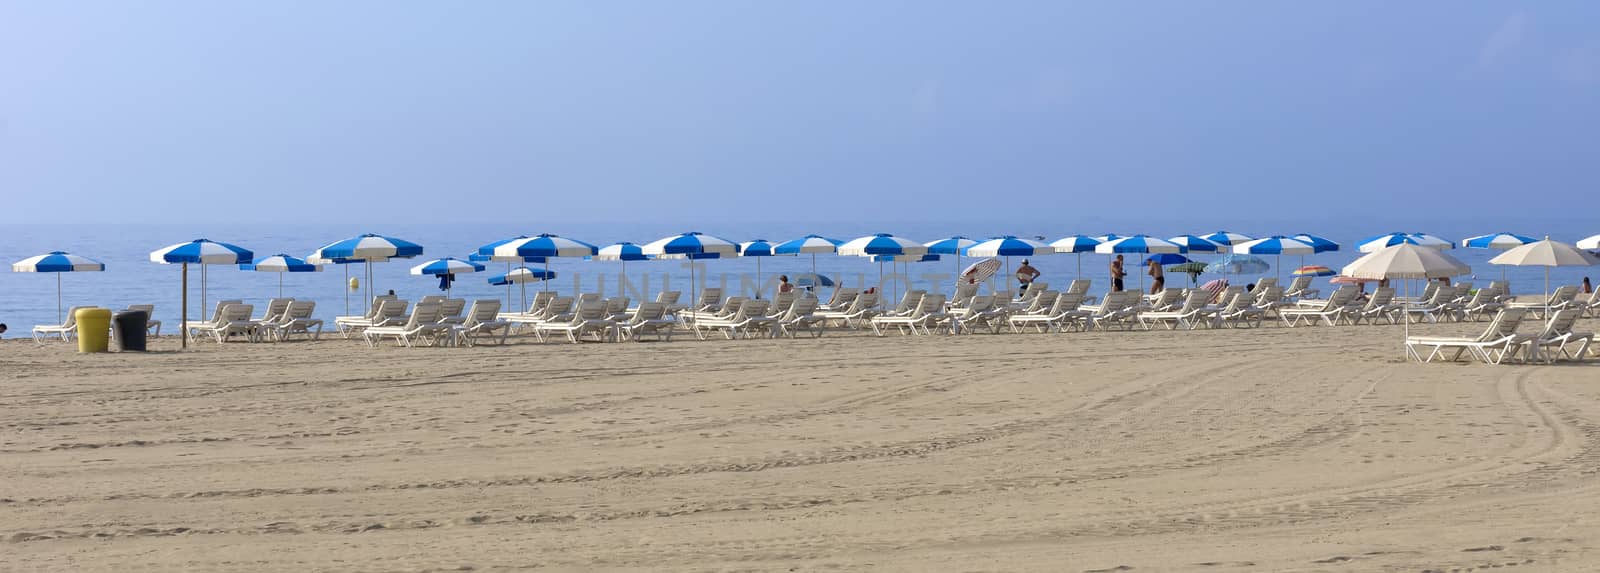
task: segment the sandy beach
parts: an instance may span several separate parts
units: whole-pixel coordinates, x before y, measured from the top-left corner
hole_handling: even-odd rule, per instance
[[[786,570],[1351,571],[1592,570],[1600,555],[1600,367],[1443,365],[1401,362],[1398,327],[1268,328],[1253,330],[883,338],[836,332],[820,339],[397,349],[335,339],[312,343],[205,345],[181,354],[165,339],[149,354],[78,355],[61,343],[0,342],[0,548],[7,570],[130,571]],[[1421,327],[1440,334],[1482,330],[1482,323]]]

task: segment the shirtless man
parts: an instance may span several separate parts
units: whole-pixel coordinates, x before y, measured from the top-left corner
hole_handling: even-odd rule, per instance
[[[1023,260],[1015,275],[1020,284],[1019,287],[1019,294],[1024,294],[1031,285],[1031,283],[1039,277],[1042,273],[1030,265],[1028,260]]]
[[[1147,272],[1152,278],[1152,282],[1150,294],[1156,294],[1164,290],[1164,271],[1158,262],[1151,259],[1148,263],[1149,268]]]
[[[1118,254],[1110,265],[1110,270],[1112,286],[1112,292],[1119,292],[1123,290],[1123,280],[1126,274],[1124,267],[1124,255]]]

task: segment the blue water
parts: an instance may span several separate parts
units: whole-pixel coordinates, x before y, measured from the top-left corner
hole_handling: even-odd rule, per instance
[[[1600,231],[1581,222],[1539,222],[1510,225],[1488,222],[1266,222],[1243,220],[1198,225],[1129,219],[1084,218],[1060,224],[909,222],[876,224],[846,223],[767,223],[694,225],[585,223],[554,226],[495,224],[281,226],[257,224],[219,226],[203,224],[62,226],[58,225],[12,226],[0,247],[0,258],[9,263],[54,250],[65,250],[105,262],[107,272],[62,274],[62,305],[96,305],[119,309],[131,303],[156,304],[158,318],[176,324],[180,303],[180,267],[149,262],[149,252],[170,244],[202,237],[244,246],[262,257],[282,252],[302,257],[323,244],[369,231],[422,243],[428,250],[423,257],[373,265],[376,289],[393,290],[408,300],[439,292],[437,278],[407,275],[410,266],[443,255],[464,258],[484,243],[521,234],[554,233],[601,245],[624,240],[642,244],[678,232],[696,230],[738,241],[762,238],[780,242],[812,232],[843,240],[875,232],[890,232],[924,242],[957,234],[978,238],[1007,234],[1051,240],[1070,234],[1143,233],[1164,237],[1187,233],[1204,234],[1223,229],[1258,236],[1310,232],[1342,243],[1344,250],[1304,257],[1304,263],[1338,268],[1357,257],[1354,242],[1369,236],[1397,230],[1426,232],[1457,240],[1472,235],[1502,231],[1574,241]],[[0,322],[11,326],[7,337],[25,336],[30,325],[57,322],[55,275],[0,272]],[[365,276],[360,264],[326,266],[324,272],[282,274],[284,295],[318,301],[317,314],[326,319],[347,311],[361,312],[363,295],[345,288],[346,276]],[[215,265],[207,271],[207,302],[239,298],[258,305],[277,294],[280,275]],[[562,293],[604,291],[607,296],[617,295],[622,263],[555,258],[549,267],[560,275],[548,288]],[[675,289],[688,291],[689,271],[684,260],[627,262],[626,273],[634,300],[653,296],[667,282]],[[1472,266],[1481,284],[1506,273],[1519,293],[1543,292],[1543,269],[1489,266],[1495,252],[1458,248],[1450,252]],[[949,256],[940,261],[905,265],[898,276],[885,264],[886,293],[906,288],[947,289],[958,263]],[[757,258],[697,261],[697,279],[747,295],[756,288]],[[817,271],[851,285],[878,285],[880,265],[860,257],[817,256]],[[507,289],[486,284],[487,276],[506,271],[505,263],[487,263],[487,272],[459,277],[451,296],[507,299]],[[1079,255],[1051,255],[1031,258],[1045,280],[1059,288],[1078,275]],[[810,271],[810,256],[759,258],[764,288],[770,293],[772,278],[781,273],[794,274]],[[1083,276],[1096,280],[1094,291],[1107,289],[1106,256],[1087,254],[1081,257]],[[1596,269],[1558,268],[1551,272],[1551,284],[1574,283]],[[199,269],[191,266],[190,318],[202,316]],[[1284,274],[1301,265],[1301,257],[1283,257]],[[1187,275],[1168,276],[1169,286],[1188,286]],[[1138,270],[1130,269],[1129,289],[1138,285]],[[513,286],[509,296],[516,305],[521,293]],[[529,295],[546,285],[528,284]],[[1198,254],[1196,260],[1209,260],[1216,255]]]

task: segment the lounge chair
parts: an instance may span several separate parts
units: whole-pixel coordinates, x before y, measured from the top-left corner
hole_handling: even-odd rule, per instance
[[[621,337],[637,342],[647,335],[655,335],[658,340],[669,340],[677,323],[667,314],[668,304],[660,301],[642,303],[636,311],[625,321],[617,325]]]
[[[883,316],[898,316],[907,314],[915,311],[921,299],[927,294],[925,290],[916,289],[906,291],[903,295],[899,303],[893,308],[882,313]]]
[[[920,298],[911,312],[902,315],[892,316],[877,316],[872,318],[869,323],[878,336],[884,336],[883,328],[892,326],[903,334],[909,330],[911,334],[931,334],[931,326],[938,323],[944,316],[944,308],[945,296],[941,294],[925,294]]]
[[[1174,310],[1183,304],[1185,297],[1185,292],[1181,289],[1173,288],[1164,290],[1155,295],[1141,296],[1141,302],[1142,310],[1153,311],[1167,311]],[[1208,299],[1210,295],[1209,291],[1203,291]]]
[[[1069,283],[1068,287],[1062,294],[1071,294],[1082,295],[1082,303],[1092,303],[1098,300],[1098,297],[1088,294],[1093,282],[1089,279],[1075,279]]]
[[[1014,313],[1006,319],[1013,332],[1020,332],[1023,328],[1031,326],[1041,333],[1054,329],[1059,332],[1064,329],[1065,325],[1088,316],[1088,312],[1079,309],[1085,295],[1079,293],[1061,293],[1056,295],[1050,307],[1035,313]]]
[[[1253,298],[1247,293],[1240,293],[1225,305],[1219,308],[1204,312],[1210,319],[1212,328],[1220,328],[1225,326],[1240,327],[1259,327],[1265,315],[1266,310],[1252,303]]]
[[[1600,316],[1600,289],[1596,289],[1584,296],[1579,296],[1574,299],[1571,307],[1578,308],[1586,316]]]
[[[940,321],[934,324],[934,328],[946,327],[952,334],[961,334],[964,330],[968,331],[977,326],[985,326],[993,333],[997,331],[996,324],[986,313],[994,309],[995,301],[992,296],[974,296],[966,307],[948,312]]]
[[[1357,290],[1353,288],[1340,288],[1331,294],[1329,298],[1321,302],[1321,306],[1309,307],[1299,306],[1292,308],[1279,308],[1279,318],[1285,326],[1292,327],[1302,323],[1309,326],[1317,324],[1319,320],[1329,326],[1336,325],[1344,313],[1349,311],[1349,307],[1357,294]]]
[[[1367,320],[1376,325],[1381,318],[1388,324],[1398,324],[1402,304],[1394,303],[1395,291],[1392,287],[1378,287],[1363,305],[1345,314],[1344,318],[1350,325],[1357,325]]]
[[[441,317],[441,305],[437,302],[419,302],[411,311],[410,315],[403,324],[372,326],[364,329],[361,334],[369,346],[376,348],[384,337],[394,337],[398,346],[413,347],[413,341],[431,343],[451,326],[441,325],[439,321]]]
[[[1574,332],[1572,328],[1582,313],[1578,308],[1568,308],[1554,312],[1546,322],[1545,328],[1539,333],[1528,337],[1520,342],[1527,348],[1525,355],[1529,360],[1540,360],[1552,364],[1558,357],[1581,360],[1585,356],[1595,334],[1588,332]],[[1571,345],[1576,345],[1576,350],[1568,351]]]
[[[501,320],[510,322],[514,319],[528,319],[538,314],[553,300],[559,295],[557,293],[549,291],[541,291],[536,293],[532,301],[524,312],[503,312],[497,318]]]
[[[1408,356],[1422,362],[1431,362],[1437,359],[1456,361],[1465,353],[1486,363],[1501,364],[1505,360],[1513,357],[1529,338],[1517,335],[1517,329],[1527,312],[1522,309],[1508,309],[1496,313],[1488,327],[1477,337],[1457,337],[1415,336],[1407,338],[1405,344]],[[1454,350],[1453,354],[1446,355],[1446,350]],[[1426,357],[1421,353],[1427,349]]]
[[[440,318],[439,323],[450,325],[457,325],[465,322],[464,314],[467,305],[465,299],[457,298],[445,298],[440,303]]]
[[[1252,297],[1248,295],[1246,300],[1256,309],[1262,311],[1263,316],[1277,316],[1277,310],[1288,305],[1284,292],[1284,287],[1278,286],[1270,286],[1262,291],[1259,295]]]
[[[824,324],[831,322],[840,324],[850,328],[858,328],[880,313],[878,307],[879,295],[875,292],[861,293],[853,299],[850,306],[836,310],[820,310],[815,313],[824,320]]]
[[[264,310],[262,316],[251,319],[260,323],[275,322],[286,312],[293,298],[270,298]]]
[[[1414,323],[1427,322],[1436,323],[1444,319],[1461,319],[1461,307],[1455,301],[1458,296],[1455,286],[1441,286],[1434,290],[1433,296],[1429,299],[1404,307],[1403,311],[1407,319]]]
[[[1026,285],[1026,286],[1016,303],[1025,305],[1030,303],[1038,294],[1049,290],[1049,283],[1046,281],[1034,281]]]
[[[769,309],[776,313],[786,310],[793,304],[797,297],[797,293],[793,291],[777,293],[770,299]]]
[[[1186,330],[1192,330],[1196,327],[1202,325],[1211,326],[1211,321],[1207,320],[1207,312],[1206,305],[1211,296],[1211,292],[1201,289],[1192,289],[1183,299],[1181,305],[1174,310],[1140,312],[1136,315],[1140,325],[1149,330],[1153,329],[1155,324],[1166,324],[1170,330],[1175,330],[1181,327]]]
[[[1490,286],[1475,291],[1471,297],[1458,305],[1461,319],[1469,319],[1475,321],[1490,313],[1497,313],[1505,304],[1499,301],[1503,298],[1497,288]]]
[[[68,309],[62,324],[58,325],[35,325],[32,330],[32,336],[36,343],[42,343],[50,334],[58,335],[63,341],[68,340],[76,334],[77,326],[75,315],[78,310],[93,307],[87,306],[75,306]]]
[[[980,285],[968,282],[969,283],[958,283],[955,291],[949,300],[950,311],[967,306],[971,299],[976,296]]]
[[[580,302],[567,320],[559,322],[544,322],[533,327],[534,334],[540,342],[545,342],[547,334],[562,333],[571,343],[580,343],[586,335],[594,335],[598,341],[605,341],[617,324],[607,317],[605,304],[601,301]]]
[[[795,338],[798,331],[810,332],[813,338],[820,337],[825,331],[825,319],[816,312],[820,302],[816,298],[807,296],[797,299],[790,308],[777,317],[773,325],[779,334]]]
[[[856,298],[860,293],[860,289],[856,287],[839,287],[834,289],[829,301],[827,303],[819,305],[818,311],[839,311],[851,306]]]
[[[260,323],[259,327],[261,332],[270,340],[276,342],[285,340],[297,333],[306,335],[310,339],[315,340],[320,338],[320,333],[324,324],[321,319],[314,318],[315,301],[293,301],[287,307],[274,321]],[[315,331],[310,330],[315,326]]]
[[[512,327],[511,323],[498,318],[501,302],[496,299],[478,299],[473,302],[462,323],[453,326],[451,332],[453,338],[459,345],[474,346],[479,338],[495,339],[499,345],[504,345]],[[495,338],[496,331],[500,335]]]
[[[376,326],[391,326],[403,323],[406,319],[406,312],[409,306],[409,302],[395,298],[381,300],[371,318],[356,318],[344,317],[336,318],[335,325],[343,337],[347,338],[368,328]],[[345,318],[344,322],[340,322],[340,318]]]
[[[208,335],[220,344],[235,335],[244,335],[248,340],[253,341],[257,340],[258,334],[257,330],[260,323],[251,319],[253,311],[253,305],[238,303],[229,303],[220,309],[220,318],[215,322],[197,325],[191,329],[192,335],[197,341],[204,335]]]
[[[628,315],[627,310],[631,301],[630,297],[622,296],[605,299],[606,317],[615,321],[626,319]]]
[[[1126,317],[1136,315],[1137,302],[1140,297],[1140,292],[1129,290],[1109,292],[1097,305],[1084,305],[1080,308],[1087,310],[1089,314],[1082,319],[1082,330],[1092,330],[1096,328],[1108,330],[1114,326],[1130,326]]]
[[[717,287],[704,287],[698,301],[694,305],[690,310],[695,311],[713,311],[719,309],[723,305],[722,289]]]
[[[741,302],[732,314],[699,318],[691,325],[698,339],[704,340],[708,331],[722,331],[728,339],[735,339],[741,331],[748,337],[750,333],[762,327],[771,328],[772,317],[766,315],[771,301],[760,299],[749,299]]]
[[[1288,298],[1298,299],[1301,298],[1315,298],[1320,294],[1320,290],[1311,288],[1314,276],[1300,276],[1294,278],[1291,282],[1289,286],[1284,289],[1283,295]]]

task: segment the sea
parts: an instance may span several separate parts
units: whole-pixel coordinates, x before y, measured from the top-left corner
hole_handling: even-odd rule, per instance
[[[1511,232],[1572,242],[1600,232],[1600,225],[1580,220],[1403,220],[1230,220],[1203,222],[1137,217],[1062,217],[1060,222],[1040,221],[1036,216],[1028,222],[989,221],[811,222],[718,222],[696,226],[664,222],[576,223],[548,226],[522,223],[362,224],[230,224],[200,223],[71,225],[31,224],[5,226],[0,242],[0,258],[10,263],[51,251],[66,251],[104,262],[106,271],[60,274],[60,308],[89,304],[119,310],[131,304],[155,304],[155,317],[172,326],[178,322],[182,297],[180,266],[150,262],[150,253],[167,245],[202,238],[239,245],[262,257],[283,253],[301,258],[330,242],[370,232],[423,244],[424,256],[372,264],[370,283],[362,264],[325,266],[321,273],[246,272],[233,265],[208,265],[203,276],[197,265],[190,265],[189,314],[192,320],[209,314],[216,301],[236,298],[260,307],[281,291],[283,296],[316,301],[319,318],[362,313],[369,295],[391,290],[410,301],[429,294],[444,294],[436,277],[409,275],[411,267],[438,257],[466,258],[484,244],[514,236],[552,233],[602,246],[623,240],[641,244],[686,231],[697,231],[739,242],[760,239],[778,242],[814,233],[841,240],[884,231],[923,242],[959,235],[980,239],[1008,235],[1052,241],[1068,235],[1145,234],[1162,238],[1227,230],[1256,237],[1308,233],[1339,241],[1342,250],[1304,256],[1262,257],[1272,268],[1261,275],[1228,277],[1237,285],[1265,276],[1283,276],[1304,265],[1323,265],[1336,270],[1361,255],[1355,248],[1360,239],[1388,232],[1425,232],[1452,240],[1494,232]],[[946,255],[934,262],[878,263],[864,257],[816,255],[693,260],[693,274],[700,286],[720,286],[731,295],[772,294],[778,276],[817,272],[845,286],[879,286],[887,295],[914,289],[949,292],[960,269],[977,260]],[[465,299],[500,299],[513,309],[541,289],[562,293],[593,292],[650,300],[663,289],[690,291],[691,261],[673,260],[622,262],[551,258],[547,268],[558,275],[554,280],[509,287],[488,285],[488,277],[505,272],[511,265],[488,261],[483,272],[457,276],[448,294]],[[0,323],[8,324],[7,338],[26,337],[34,324],[58,324],[57,275],[10,272],[0,274]],[[1094,293],[1108,289],[1108,256],[1089,253],[1026,257],[1055,289],[1080,276],[1094,280]],[[1473,267],[1474,275],[1457,280],[1511,280],[1514,293],[1544,292],[1545,268],[1491,266],[1487,261],[1499,252],[1457,247],[1450,253]],[[1600,269],[1558,268],[1549,270],[1550,285],[1572,284]],[[1130,255],[1128,289],[1140,286],[1141,270]],[[1189,287],[1188,275],[1169,273],[1167,287]],[[995,287],[1014,289],[1004,270]],[[1218,254],[1190,254],[1198,262],[1214,260]],[[350,289],[349,278],[360,279],[360,288]],[[1021,256],[1007,261],[1014,268]],[[1217,277],[1201,275],[1201,283]]]

